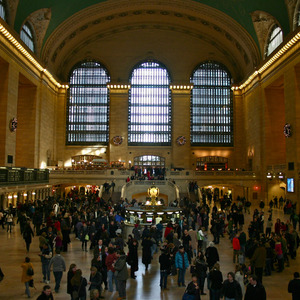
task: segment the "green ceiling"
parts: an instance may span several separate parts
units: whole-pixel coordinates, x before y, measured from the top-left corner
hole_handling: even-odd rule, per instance
[[[270,14],[276,18],[282,27],[284,34],[288,34],[290,30],[287,9],[284,0],[194,0],[194,1],[205,4],[222,11],[233,18],[245,28],[257,43],[257,39],[250,14],[252,12],[258,10],[264,11]],[[19,32],[22,24],[27,17],[29,15],[33,12],[42,8],[51,8],[52,12],[52,16],[45,38],[44,42],[61,23],[75,13],[85,8],[98,3],[108,1],[110,0],[29,0],[20,0],[18,7],[14,26],[16,31]]]

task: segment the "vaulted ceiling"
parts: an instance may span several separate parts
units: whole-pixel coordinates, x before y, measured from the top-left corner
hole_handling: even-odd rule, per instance
[[[11,10],[10,22],[16,32],[20,32],[21,25],[27,20],[31,21],[36,32],[37,44],[37,54],[49,69],[57,75],[61,80],[66,81],[69,73],[76,62],[86,59],[98,59],[106,64],[114,81],[126,81],[131,68],[142,59],[156,59],[173,67],[170,71],[174,81],[187,81],[196,63],[205,60],[217,60],[226,65],[231,72],[235,81],[240,81],[250,74],[262,60],[262,54],[260,42],[254,22],[265,22],[260,16],[262,11],[264,15],[271,16],[280,26],[286,36],[291,30],[288,7],[284,0],[147,0],[30,0],[8,0]]]

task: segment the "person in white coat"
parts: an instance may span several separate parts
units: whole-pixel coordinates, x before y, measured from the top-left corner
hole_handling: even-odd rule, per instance
[[[244,298],[245,293],[244,276],[241,266],[242,265],[236,265],[235,270],[235,280],[240,284],[242,292],[243,298]]]

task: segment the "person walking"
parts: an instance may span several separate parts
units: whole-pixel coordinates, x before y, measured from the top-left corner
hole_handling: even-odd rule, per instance
[[[166,250],[167,249],[161,249],[161,255],[159,256],[160,270],[160,286],[162,291],[164,290],[168,290],[167,285],[167,278],[171,268],[171,259]]]
[[[23,239],[24,239],[26,244],[26,248],[27,252],[29,252],[31,241],[32,243],[32,237],[34,237],[34,233],[31,227],[30,222],[31,221],[27,221],[27,222],[24,229],[23,234]]]
[[[71,300],[73,300],[72,294],[73,288],[71,284],[71,281],[73,277],[74,276],[77,269],[76,264],[72,263],[69,268],[67,275],[67,295],[68,293],[71,297]]]
[[[196,275],[194,273],[192,276],[192,281],[188,284],[184,295],[182,299],[187,299],[192,300],[190,299],[197,300],[201,300],[200,297],[200,289],[198,285],[198,280]]]
[[[72,279],[71,278],[72,294],[72,299],[77,300],[86,300],[86,290],[87,282],[86,278],[82,277],[82,271],[79,269],[77,269]]]
[[[249,278],[249,283],[247,286],[245,295],[244,300],[266,300],[267,298],[265,289],[261,282],[259,282],[256,275],[250,275]]]
[[[29,282],[33,279],[34,269],[29,257],[26,257],[24,262],[21,266],[22,270],[22,274],[21,281],[22,282],[25,284],[25,293],[29,299],[31,296],[29,286]]]
[[[50,273],[49,264],[50,260],[52,257],[52,251],[48,244],[47,243],[43,245],[43,248],[40,254],[39,254],[41,259],[42,267],[43,281],[41,282],[49,284],[50,280]]]
[[[195,269],[195,274],[197,275],[198,281],[198,285],[200,290],[200,294],[202,295],[206,295],[204,292],[204,286],[205,280],[207,276],[207,265],[205,261],[205,258],[201,251],[199,251],[197,256],[194,261]]]
[[[53,295],[51,291],[51,287],[49,285],[45,285],[43,288],[43,290],[41,294],[36,300],[54,300]]]
[[[222,290],[222,295],[223,295],[225,300],[242,300],[242,296],[243,298],[241,287],[239,283],[235,280],[235,276],[233,272],[229,272],[227,275],[227,281],[226,279],[223,283]]]
[[[7,231],[7,232],[9,231],[11,233],[13,222],[13,214],[10,212],[9,212],[6,217]]]
[[[292,294],[292,300],[299,300],[300,298],[300,277],[299,272],[295,272],[294,275],[294,279],[289,282],[288,287],[288,292]]]
[[[126,256],[123,250],[118,250],[116,254],[117,258],[116,262],[114,263],[115,273],[115,278],[117,281],[117,289],[119,294],[119,298],[118,296],[117,300],[126,299],[126,282],[128,278],[128,272],[126,262]]]
[[[143,238],[142,245],[142,262],[145,266],[145,271],[148,271],[148,267],[151,262],[152,258],[151,253],[152,242],[150,236],[145,236],[147,237]]]
[[[175,256],[175,265],[178,272],[178,284],[179,288],[181,286],[185,287],[185,276],[186,270],[189,266],[189,262],[187,253],[185,251],[183,246],[180,246],[178,251]]]
[[[131,268],[130,272],[131,274],[131,278],[136,279],[135,272],[138,271],[138,244],[136,239],[133,239],[128,245],[129,252],[128,253],[128,264],[129,264]]]
[[[53,264],[53,272],[55,279],[55,292],[58,293],[60,287],[60,283],[62,278],[63,272],[67,271],[66,270],[66,266],[64,258],[60,255],[60,251],[58,249],[55,256],[51,258],[50,262],[49,263],[49,267],[50,271]]]
[[[101,285],[102,283],[102,276],[100,272],[98,272],[97,268],[93,266],[92,265],[91,270],[90,268],[91,272],[88,284],[90,285],[89,289],[91,295],[93,292],[93,290],[98,290],[99,294],[99,298],[100,298],[100,294],[102,289]]]
[[[218,263],[217,262],[209,273],[208,278],[208,285],[210,292],[210,300],[220,300],[221,294],[222,285],[223,281],[223,276],[220,270],[220,267]]]

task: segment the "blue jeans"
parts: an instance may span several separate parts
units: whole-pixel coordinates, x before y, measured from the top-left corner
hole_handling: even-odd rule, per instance
[[[50,281],[50,274],[49,263],[42,263],[42,267],[43,281],[47,281],[46,280]]]
[[[156,254],[158,252],[158,248],[156,243],[154,243],[151,247],[151,254],[152,258],[155,252]]]
[[[62,278],[63,272],[61,271],[57,272],[53,272],[55,279],[55,292],[58,292],[60,287],[60,283]]]
[[[115,281],[114,276],[114,274],[110,269],[107,273],[108,287],[108,291],[113,292],[113,281]]]
[[[210,300],[220,300],[221,292],[221,290],[218,290],[210,289]]]
[[[28,282],[25,282],[25,292],[27,295],[29,299],[30,296],[29,282],[29,280]]]
[[[179,268],[178,273],[178,285],[180,285],[182,283],[183,286],[185,283],[185,275],[186,269],[183,269]]]
[[[160,287],[165,289],[167,287],[167,283],[168,271],[166,270],[162,270],[164,271],[160,271]]]

